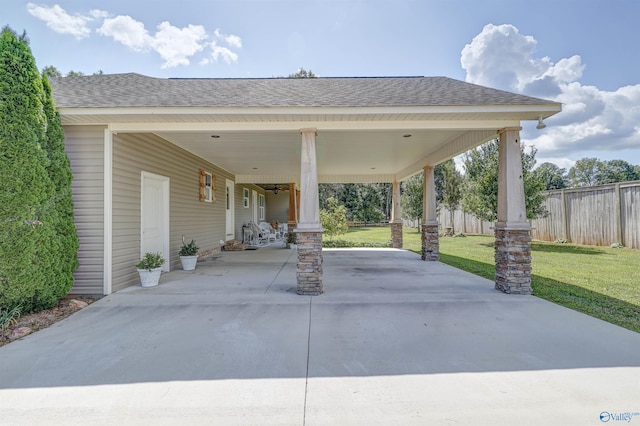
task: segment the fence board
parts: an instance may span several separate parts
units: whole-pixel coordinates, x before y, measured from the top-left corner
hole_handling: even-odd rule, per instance
[[[640,249],[640,181],[628,182],[590,187],[548,191],[548,197],[545,203],[549,216],[531,221],[533,238],[544,241],[553,241],[564,239],[577,244],[607,246],[617,242],[629,248]],[[475,234],[493,235],[493,223],[481,221],[472,215],[458,210],[454,214],[453,226],[456,232]],[[448,210],[441,206],[438,216],[438,220],[442,229],[452,226]]]

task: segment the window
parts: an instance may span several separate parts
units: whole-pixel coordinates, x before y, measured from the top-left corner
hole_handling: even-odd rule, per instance
[[[259,204],[258,202],[259,208],[259,219],[261,220],[265,220],[265,197],[263,194],[259,194]]]
[[[245,188],[243,190],[243,207],[245,208],[249,208],[249,189]]]
[[[214,175],[203,170],[200,170],[200,190],[199,197],[200,201],[211,202],[215,201],[215,184],[216,180]]]
[[[213,200],[213,178],[211,173],[205,172],[205,197],[204,201],[207,202],[212,202]]]

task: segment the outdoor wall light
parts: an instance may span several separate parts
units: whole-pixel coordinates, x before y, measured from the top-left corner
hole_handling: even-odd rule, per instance
[[[538,123],[536,127],[536,129],[540,130],[546,128],[546,124],[543,121],[543,119],[540,115],[538,118]]]

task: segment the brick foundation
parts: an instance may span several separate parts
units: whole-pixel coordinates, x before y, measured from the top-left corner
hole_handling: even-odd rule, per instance
[[[422,254],[421,259],[427,261],[439,261],[439,247],[438,224],[422,224]]]
[[[496,265],[495,284],[495,288],[509,294],[531,294],[531,238],[529,229],[507,229],[496,226],[495,231],[495,261]]]
[[[403,223],[401,222],[396,223],[395,221],[390,224],[391,231],[392,247],[394,248],[401,249],[403,246]]]
[[[298,260],[297,267],[297,293],[301,295],[319,295],[323,293],[322,272],[322,232],[307,232],[297,231]]]

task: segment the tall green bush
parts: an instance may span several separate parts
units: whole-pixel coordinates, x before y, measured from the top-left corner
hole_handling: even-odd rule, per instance
[[[45,110],[45,94],[42,81],[25,36],[19,36],[6,26],[0,34],[0,183],[0,276],[0,307],[8,310],[20,305],[23,312],[51,307],[63,293],[58,287],[63,287],[54,276],[60,269],[57,258],[61,258],[63,242],[56,236],[66,227],[61,227],[60,215],[56,213],[56,186],[50,177],[57,168],[55,155],[50,155],[55,160],[49,161],[49,151],[47,117]]]

